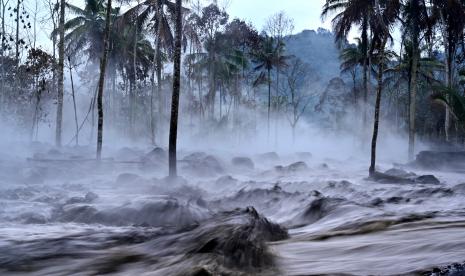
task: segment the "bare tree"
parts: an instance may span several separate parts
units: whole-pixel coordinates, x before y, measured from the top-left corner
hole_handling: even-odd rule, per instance
[[[292,134],[293,144],[295,141],[295,129],[310,102],[312,95],[303,89],[308,82],[310,72],[310,68],[298,58],[293,58],[290,63],[288,68],[284,72],[284,82],[281,91],[286,100],[286,116],[292,129]]]
[[[177,176],[177,158],[176,154],[177,148],[177,138],[178,116],[179,103],[181,68],[182,27],[182,0],[176,0],[176,19],[175,38],[174,61],[173,84],[173,88],[171,108],[170,128],[169,139],[169,176],[173,178]]]
[[[104,48],[103,55],[100,61],[100,73],[98,87],[97,105],[98,111],[98,121],[97,144],[97,152],[96,156],[97,160],[101,159],[102,148],[103,134],[103,115],[104,117],[103,108],[103,92],[105,80],[105,74],[109,49],[111,12],[112,0],[107,1],[104,36]]]

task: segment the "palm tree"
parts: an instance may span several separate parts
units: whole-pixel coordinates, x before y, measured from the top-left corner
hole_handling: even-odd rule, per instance
[[[369,60],[369,39],[368,34],[370,27],[370,23],[373,19],[374,13],[373,13],[376,0],[326,0],[322,13],[322,18],[324,18],[330,14],[337,13],[332,22],[335,33],[335,38],[337,42],[344,42],[353,26],[354,25],[360,26],[361,32],[361,49],[364,56],[363,63],[363,95],[364,103],[367,104],[368,94],[368,86],[369,80],[368,76]],[[364,107],[363,118],[363,125],[366,126],[367,118],[367,109]]]
[[[441,104],[449,108],[451,113],[455,120],[460,124],[462,128],[465,128],[465,96],[456,90],[452,88],[452,89],[446,86],[440,85],[434,87],[437,93],[432,95],[431,98],[432,100]]]
[[[205,52],[189,54],[186,59],[193,63],[191,64],[201,72],[207,70],[211,80],[210,84],[211,88],[206,96],[207,106],[209,109],[211,117],[214,113],[214,106],[216,95],[216,88],[221,84],[230,84],[234,79],[235,74],[240,73],[243,68],[247,66],[246,54],[233,46],[233,37],[222,33],[218,33],[211,39],[206,39],[204,46]]]
[[[397,15],[400,10],[400,2],[396,0],[376,0],[374,6],[376,10],[370,24],[373,30],[373,45],[372,49],[377,51],[378,68],[377,81],[378,85],[377,89],[375,106],[374,123],[371,147],[371,160],[369,170],[369,175],[373,177],[376,172],[376,153],[377,141],[379,126],[379,121],[381,100],[381,96],[383,88],[383,76],[386,59],[385,58],[385,49],[387,41],[392,38],[390,32],[393,25],[397,19]]]
[[[453,73],[454,69],[453,67],[458,45],[463,38],[465,23],[465,3],[461,0],[432,0],[433,7],[433,11],[439,19],[440,27],[442,27],[443,37],[443,42],[446,55],[445,63],[446,65],[446,85],[449,89],[453,89]],[[446,105],[445,128],[446,141],[449,141],[450,117],[449,107]]]
[[[265,35],[262,39],[260,44],[259,49],[255,49],[251,54],[253,63],[255,63],[254,71],[261,72],[257,78],[254,83],[254,86],[262,84],[267,82],[268,88],[267,130],[269,140],[270,122],[271,96],[271,84],[272,80],[271,75],[271,71],[278,65],[282,68],[287,65],[287,59],[289,59],[289,56],[285,56],[281,54],[283,45],[276,45],[275,38]]]
[[[103,42],[104,46],[103,55],[100,62],[100,73],[98,87],[97,108],[98,106],[98,123],[97,146],[97,160],[101,159],[102,148],[103,134],[103,93],[105,74],[109,49],[110,34],[111,8],[112,0],[107,0],[107,7],[105,21],[105,26]]]
[[[86,54],[91,62],[95,62],[99,61],[103,54],[104,48],[104,42],[101,40],[104,35],[104,30],[106,23],[106,17],[107,7],[103,1],[97,0],[85,0],[85,7],[82,9],[69,3],[65,4],[70,12],[77,16],[69,20],[64,24],[64,28],[67,33],[65,39],[67,46],[66,52],[76,54]],[[119,8],[112,9],[111,12],[111,19],[115,20],[119,13]],[[53,35],[59,30],[54,30]]]
[[[415,131],[416,133],[415,125],[416,105],[417,83],[417,75],[420,56],[420,38],[421,32],[425,33],[425,37],[430,36],[431,34],[431,29],[427,6],[424,1],[416,0],[409,0],[403,7],[402,11],[403,25],[403,35],[410,37],[410,45],[409,50],[411,51],[410,56],[409,69],[410,69],[408,86],[409,90],[409,131],[408,154],[409,161],[413,159],[415,143]]]
[[[170,128],[169,139],[169,176],[174,179],[177,175],[177,136],[178,116],[179,102],[181,70],[182,25],[182,0],[176,0],[175,36],[174,59],[173,84],[173,88],[171,108]]]
[[[358,101],[356,85],[357,70],[359,66],[363,66],[365,56],[363,53],[363,47],[362,42],[360,38],[356,38],[356,45],[352,47],[352,45],[342,50],[339,57],[341,61],[341,66],[340,64],[341,73],[350,73],[353,82],[354,104],[357,104]]]

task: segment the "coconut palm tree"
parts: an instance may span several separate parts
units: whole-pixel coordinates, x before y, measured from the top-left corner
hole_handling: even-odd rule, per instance
[[[453,89],[454,70],[453,66],[455,61],[458,46],[463,39],[465,23],[465,3],[461,0],[431,0],[433,7],[433,12],[436,16],[438,22],[443,34],[443,42],[446,56],[445,60],[446,68],[446,85],[449,89]],[[449,107],[446,105],[445,128],[445,140],[449,142],[450,116]]]
[[[275,38],[269,36],[265,34],[262,38],[260,45],[258,49],[254,49],[251,54],[252,58],[252,62],[256,64],[253,71],[260,72],[257,78],[254,83],[254,86],[259,85],[265,83],[268,85],[268,97],[267,120],[267,128],[268,138],[269,140],[270,122],[271,98],[271,82],[272,84],[271,72],[278,64],[282,68],[286,67],[289,56],[282,55],[282,50],[283,44],[277,45],[276,44]]]
[[[358,101],[356,84],[357,72],[358,68],[361,66],[363,67],[365,56],[363,53],[363,47],[362,42],[360,38],[356,38],[356,45],[351,45],[343,49],[339,57],[341,61],[340,70],[341,68],[341,73],[348,73],[351,75],[353,83],[354,103],[356,105]]]
[[[363,60],[363,95],[364,103],[367,104],[368,94],[368,86],[369,80],[368,76],[369,62],[369,38],[370,24],[373,20],[374,12],[375,0],[327,0],[323,7],[322,18],[324,18],[331,14],[337,13],[332,22],[336,41],[340,43],[344,42],[348,35],[354,25],[359,27],[361,31],[361,50],[365,57]],[[367,120],[367,109],[364,107],[363,118],[363,124],[365,127]]]
[[[402,29],[404,37],[408,37],[409,41],[410,58],[409,63],[409,82],[408,86],[409,90],[409,131],[408,154],[409,161],[413,159],[415,143],[415,134],[416,130],[415,126],[416,104],[417,86],[419,59],[421,58],[420,51],[420,43],[423,36],[426,39],[432,35],[432,27],[430,23],[431,21],[425,1],[417,0],[409,0],[402,8]]]
[[[107,7],[105,21],[105,25],[103,41],[104,46],[103,50],[103,54],[100,63],[100,73],[98,87],[97,105],[98,111],[98,121],[97,144],[97,152],[96,156],[97,160],[101,160],[103,137],[103,94],[105,75],[106,70],[107,60],[109,49],[109,45],[111,29],[110,30],[111,12],[111,8],[112,0],[107,0]]]
[[[104,43],[102,40],[105,31],[107,6],[104,1],[94,0],[85,0],[85,8],[80,8],[67,2],[66,6],[70,13],[77,16],[69,20],[64,24],[64,28],[67,33],[65,37],[66,47],[66,53],[73,53],[74,55],[83,54],[87,56],[91,62],[98,62],[103,55],[104,47]],[[110,17],[114,22],[119,14],[119,8],[111,9]],[[57,34],[58,30],[54,30],[52,36]]]
[[[176,0],[175,19],[175,36],[174,59],[173,82],[173,89],[171,107],[170,127],[169,138],[169,176],[174,179],[177,175],[177,138],[178,118],[179,100],[181,76],[181,68],[182,34],[182,0]]]
[[[371,147],[371,160],[369,170],[369,175],[374,176],[376,172],[376,157],[377,141],[379,126],[380,109],[381,101],[381,96],[383,88],[383,75],[386,61],[385,56],[385,47],[388,40],[392,40],[391,34],[391,30],[397,19],[397,16],[400,11],[400,2],[396,0],[375,0],[374,11],[374,16],[371,18],[370,25],[373,31],[373,45],[372,50],[376,52],[378,62],[377,66],[378,68],[377,81],[378,85],[377,89],[375,105],[374,123]]]

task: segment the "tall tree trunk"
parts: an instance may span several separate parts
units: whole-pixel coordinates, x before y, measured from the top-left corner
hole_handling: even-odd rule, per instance
[[[138,34],[137,25],[137,21],[136,19],[135,30],[133,45],[133,58],[132,62],[133,76],[133,88],[132,92],[133,98],[131,110],[131,117],[132,119],[131,124],[132,128],[131,133],[131,138],[135,137],[135,133],[134,132],[136,128],[135,129],[135,125],[137,114],[136,108],[137,106],[137,54],[137,38]]]
[[[271,71],[272,70],[268,69],[268,104],[267,121],[267,140],[269,143],[270,135],[270,118],[271,100]]]
[[[16,44],[15,55],[16,66],[18,67],[19,63],[19,27],[20,29],[19,22],[20,22],[19,13],[21,0],[17,0],[16,13],[16,36],[15,40]],[[62,1],[63,3],[63,0]],[[61,21],[60,22],[61,24]]]
[[[155,127],[154,108],[154,97],[156,88],[155,87],[155,81],[156,61],[156,57],[154,54],[153,60],[152,62],[154,66],[154,71],[153,69],[151,78],[152,86],[150,97],[150,127],[151,135],[150,133],[151,140],[151,144],[154,145],[155,145]]]
[[[449,50],[446,50],[446,66],[445,70],[446,78],[446,86],[449,88],[453,87],[452,86],[452,67],[451,54]],[[445,138],[446,142],[450,142],[450,126],[451,122],[450,117],[450,111],[448,105],[446,105],[445,112],[445,120],[444,124],[445,134]],[[447,99],[449,100],[449,96]]]
[[[174,61],[173,84],[173,89],[171,107],[170,129],[169,138],[169,176],[174,179],[177,175],[177,158],[176,154],[177,148],[177,137],[178,119],[179,99],[180,89],[181,67],[182,26],[182,0],[176,0],[176,19],[175,38]]]
[[[363,63],[363,115],[362,122],[363,128],[364,130],[367,126],[367,118],[368,86],[368,81],[369,81],[367,76],[368,72],[368,34],[367,35],[368,30],[368,26],[367,19],[365,18],[363,19],[362,30],[362,41]]]
[[[419,44],[418,37],[419,33],[418,18],[418,0],[411,0],[411,4],[412,16],[413,20],[411,29],[412,31],[412,61],[410,74],[409,93],[409,134],[408,153],[408,157],[409,161],[413,160],[415,147],[415,126],[416,104],[417,78],[417,73],[419,53]]]
[[[105,74],[107,62],[107,58],[109,50],[110,30],[111,10],[112,0],[108,0],[106,10],[106,19],[104,34],[104,48],[103,55],[100,61],[100,73],[98,87],[97,105],[98,111],[98,121],[97,144],[97,151],[96,155],[97,161],[101,159],[102,150],[103,132],[103,115],[104,117],[103,108],[103,93],[105,78]]]
[[[159,115],[158,123],[159,135],[162,135],[159,133],[163,133],[162,128],[164,127],[165,109],[165,100],[162,89],[162,69],[161,48],[161,40],[157,38],[156,51],[156,70],[157,84],[158,106],[158,117]]]
[[[74,110],[74,114],[76,131],[76,146],[80,145],[79,144],[79,127],[77,113],[76,100],[75,95],[74,84],[73,79],[71,62],[69,57],[68,56],[69,65],[69,69],[70,77],[72,92],[72,97]]]
[[[380,108],[383,85],[382,82],[383,78],[384,64],[383,62],[384,56],[385,45],[387,41],[387,38],[383,38],[379,55],[380,55],[380,63],[378,66],[378,76],[377,80],[378,84],[375,107],[374,124],[372,140],[371,147],[371,162],[369,170],[369,175],[371,176],[375,173],[376,169],[376,151],[379,123]]]
[[[56,127],[55,140],[56,146],[61,147],[62,126],[63,114],[63,106],[64,84],[64,40],[65,8],[65,0],[61,0],[60,3],[59,29],[59,42],[58,49],[59,53],[58,72],[58,87],[57,104]]]

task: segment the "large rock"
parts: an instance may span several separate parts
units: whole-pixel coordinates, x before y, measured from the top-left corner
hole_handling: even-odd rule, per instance
[[[163,148],[157,147],[151,151],[141,158],[142,161],[145,162],[151,162],[153,163],[164,162],[168,159],[168,155],[166,151]]]
[[[414,165],[424,168],[429,169],[433,169],[440,170],[438,169],[457,170],[465,170],[465,151],[455,152],[423,151],[417,155],[415,162],[414,160]]]
[[[303,172],[307,170],[308,170],[308,166],[305,162],[301,161],[290,164],[291,165],[286,166],[276,166],[275,169],[278,173],[290,174],[298,172]]]
[[[246,157],[234,157],[231,161],[232,164],[236,167],[242,169],[246,169],[253,170],[254,168],[254,164],[252,160],[250,158]]]
[[[215,176],[224,173],[224,169],[220,161],[215,157],[211,155],[207,155],[203,153],[194,153],[184,158],[181,162],[183,170],[191,174],[198,176]]]
[[[440,184],[440,181],[433,175],[424,175],[418,176],[415,174],[398,171],[397,170],[398,174],[390,174],[378,172],[374,172],[368,179],[374,181],[378,183],[387,184],[416,184],[414,183],[423,184]]]

